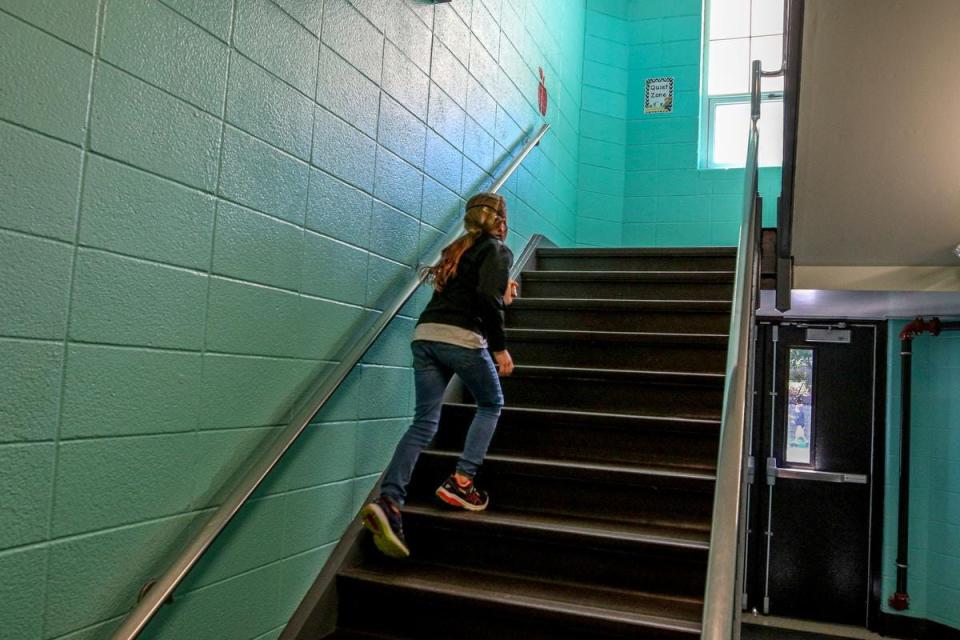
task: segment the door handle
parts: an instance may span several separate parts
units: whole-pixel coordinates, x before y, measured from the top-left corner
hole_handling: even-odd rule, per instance
[[[767,461],[767,479],[769,485],[773,485],[776,478],[803,480],[837,483],[868,484],[868,476],[864,474],[855,474],[839,472],[832,472],[809,469],[778,468],[776,458],[770,457]]]

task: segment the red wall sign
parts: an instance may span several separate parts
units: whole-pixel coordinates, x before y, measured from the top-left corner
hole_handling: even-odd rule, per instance
[[[546,116],[548,101],[547,91],[545,85],[545,78],[543,69],[540,66],[539,71],[540,80],[538,88],[538,102],[541,115]]]

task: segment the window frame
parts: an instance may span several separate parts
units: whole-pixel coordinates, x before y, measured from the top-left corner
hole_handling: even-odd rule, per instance
[[[699,129],[699,168],[708,170],[713,169],[744,169],[746,158],[741,164],[713,163],[713,149],[716,109],[717,105],[725,104],[750,103],[751,97],[749,92],[745,93],[709,95],[710,10],[713,0],[703,0],[702,27],[702,54],[700,74],[701,97]],[[761,92],[761,102],[784,101],[784,90]],[[761,164],[760,167],[782,167],[782,158],[779,164]],[[786,36],[781,32],[781,39]]]

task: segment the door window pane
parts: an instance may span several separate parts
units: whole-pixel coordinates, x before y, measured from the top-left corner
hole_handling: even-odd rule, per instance
[[[786,428],[786,459],[787,463],[811,464],[811,447],[813,436],[813,394],[814,372],[814,350],[802,348],[789,348],[788,364],[789,372],[788,378]]]
[[[709,45],[709,62],[708,91],[709,95],[740,94],[749,92],[750,62],[750,38],[728,40],[711,41]]]

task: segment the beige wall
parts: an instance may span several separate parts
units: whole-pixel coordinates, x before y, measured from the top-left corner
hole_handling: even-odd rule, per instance
[[[952,273],[960,264],[951,250],[960,240],[960,0],[807,0],[804,33],[796,185],[794,250],[799,276],[815,279],[804,284],[833,288],[829,270],[807,270],[803,267],[845,266],[946,267]],[[884,279],[872,280],[870,288],[906,288],[902,276],[885,284]],[[930,280],[928,272],[914,287],[923,289]],[[957,283],[957,272],[944,277]]]

